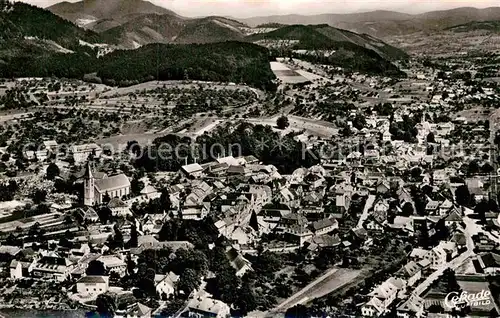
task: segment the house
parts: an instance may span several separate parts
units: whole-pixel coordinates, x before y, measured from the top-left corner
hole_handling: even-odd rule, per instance
[[[291,210],[275,210],[269,209],[271,210],[263,210],[257,215],[258,229],[259,233],[268,233],[274,229],[284,215],[291,213]]]
[[[338,229],[338,222],[336,219],[330,218],[320,220],[316,221],[311,224],[311,228],[312,232],[316,235],[321,235],[326,234],[336,229]]]
[[[470,193],[474,198],[477,202],[478,202],[485,198],[485,192],[483,189],[484,184],[482,180],[480,178],[476,177],[475,178],[471,178],[464,180],[466,181],[466,185]]]
[[[453,210],[445,219],[445,225],[448,227],[452,225],[453,224],[457,224],[462,222],[462,217],[457,211]]]
[[[337,194],[335,198],[335,202],[337,210],[340,213],[344,213],[349,210],[350,204],[350,197],[346,194]]]
[[[82,208],[78,208],[76,211],[76,212],[81,219],[86,222],[94,223],[98,221],[99,221],[99,217],[96,211],[91,207],[86,207]]]
[[[85,297],[94,297],[98,295],[103,294],[107,292],[109,288],[109,276],[85,276],[78,280],[76,284],[77,292],[80,296]]]
[[[45,148],[46,149],[54,153],[56,152],[58,147],[58,143],[54,140],[47,140],[49,141],[44,141],[43,144]]]
[[[382,223],[381,223],[373,216],[369,216],[365,221],[363,225],[367,230],[376,231],[384,231],[384,227]]]
[[[361,313],[363,317],[377,317],[381,315],[385,312],[386,309],[382,302],[382,301],[375,297],[372,297],[370,300],[361,307]]]
[[[197,163],[193,163],[191,164],[185,165],[181,167],[181,171],[186,177],[195,179],[201,177],[203,173],[204,168]]]
[[[439,186],[439,185],[450,182],[449,181],[449,178],[447,172],[444,170],[437,170],[433,171],[432,179],[434,182],[434,184]]]
[[[448,259],[450,259],[457,254],[456,245],[452,242],[441,242],[439,245],[433,248],[425,254],[424,259],[429,260],[431,269],[436,269],[443,265],[443,264],[447,263]]]
[[[113,216],[124,216],[131,215],[131,213],[128,205],[119,198],[116,197],[111,199],[107,205],[108,207],[111,211]]]
[[[375,288],[369,295],[372,298],[360,308],[363,316],[370,317],[377,317],[387,311],[390,305],[394,302],[398,295],[400,291],[404,292],[406,288],[406,284],[404,280],[397,278],[391,277]]]
[[[237,250],[233,248],[229,248],[226,253],[226,255],[231,265],[236,271],[236,276],[241,277],[247,272],[249,271],[253,271],[250,261],[249,261],[240,254]]]
[[[381,284],[376,287],[369,295],[378,299],[382,302],[384,308],[388,308],[397,297],[399,292],[405,290],[406,286],[406,282],[399,278],[391,277],[385,281]]]
[[[75,145],[71,146],[69,150],[73,157],[75,164],[79,164],[84,162],[88,160],[89,156],[93,156],[94,158],[98,158],[101,156],[102,152],[102,148],[96,144],[92,143],[90,144]]]
[[[157,250],[170,248],[174,252],[180,249],[184,249],[188,250],[194,248],[194,245],[188,241],[159,241],[152,235],[142,235],[138,237],[138,248],[131,248],[131,253],[135,254],[139,254],[143,251],[147,249]]]
[[[156,217],[156,215],[147,215],[143,218],[142,223],[142,231],[146,234],[157,234],[161,229],[164,223],[164,216],[162,215],[158,215],[161,217]]]
[[[439,209],[439,214],[442,215],[447,215],[452,208],[453,208],[453,204],[450,200],[446,199],[440,204]]]
[[[404,301],[401,305],[397,307],[396,313],[398,318],[419,318],[424,316],[424,299],[416,295],[412,294],[408,300]]]
[[[398,276],[405,280],[406,280],[408,286],[413,286],[416,282],[422,278],[422,276],[421,267],[414,261],[410,261],[405,265],[397,272]]]
[[[376,213],[381,213],[379,212],[386,213],[389,211],[389,205],[386,200],[380,200],[374,205],[373,210]]]
[[[32,274],[35,278],[52,279],[61,282],[66,280],[69,276],[70,272],[73,268],[73,264],[66,258],[61,257],[54,253],[49,254],[51,255],[44,256],[33,264]]]
[[[32,263],[28,262],[17,261],[18,260],[12,260],[9,267],[10,271],[10,278],[14,280],[23,278],[24,277],[28,277],[30,273],[32,268],[31,267]]]
[[[437,214],[440,203],[439,201],[432,200],[429,198],[427,198],[427,203],[425,207],[426,214],[433,215]]]
[[[154,282],[155,282],[155,286],[157,293],[161,299],[165,299],[165,297],[169,297],[175,293],[175,287],[179,279],[179,276],[172,272],[171,272],[167,274],[169,275],[158,275],[160,274],[155,275]]]
[[[104,255],[100,257],[97,260],[103,263],[104,267],[110,272],[114,272],[120,275],[121,277],[125,275],[126,269],[126,264],[124,260],[115,255]]]
[[[22,252],[22,249],[16,246],[6,245],[0,245],[0,255],[3,254],[9,255],[10,257],[14,257],[18,255],[18,254]]]
[[[382,194],[388,193],[390,190],[390,185],[385,181],[381,181],[376,187],[376,192]]]
[[[305,216],[301,214],[295,213],[290,213],[290,214],[283,216],[277,225],[275,229],[278,231],[282,232],[287,236],[291,238],[294,242],[298,242],[301,247],[307,240],[314,235],[308,227],[308,222]]]
[[[207,296],[196,296],[196,298],[190,299],[187,305],[187,317],[200,318],[210,317],[217,318],[224,318],[230,316],[230,307],[223,302],[219,300],[213,299]]]
[[[128,308],[126,315],[127,318],[150,318],[152,315],[152,309],[147,306],[138,302]]]
[[[140,191],[140,195],[146,199],[146,200],[150,200],[155,199],[161,197],[161,192],[159,192],[156,188],[149,184],[146,184],[144,188]]]
[[[500,272],[500,255],[492,252],[488,253],[485,253],[478,257],[478,262],[482,271],[486,274],[495,275],[499,274]]]

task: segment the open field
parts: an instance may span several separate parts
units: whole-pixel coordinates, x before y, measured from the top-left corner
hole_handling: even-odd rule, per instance
[[[357,278],[361,275],[362,271],[342,268],[333,268],[298,292],[293,295],[273,309],[272,312],[285,312],[287,309],[299,304],[305,304],[313,300],[324,296],[344,286]]]
[[[275,131],[281,132],[283,136],[291,132],[299,132],[304,130],[306,134],[314,135],[325,138],[329,138],[333,135],[337,134],[338,130],[333,123],[325,121],[318,120],[292,115],[288,116],[290,126],[284,130],[280,130],[275,127]],[[270,118],[250,118],[245,120],[255,125],[268,125],[274,127],[276,126],[276,121],[279,116],[277,116]]]
[[[270,62],[271,68],[271,69],[278,78],[282,81],[287,84],[296,84],[309,82],[310,80],[299,73],[293,70],[289,67],[283,63],[279,62]]]
[[[116,95],[127,95],[133,93],[152,90],[165,87],[166,88],[172,87],[190,89],[196,88],[200,86],[207,88],[214,89],[219,89],[236,90],[236,89],[253,91],[259,99],[264,98],[265,96],[264,92],[257,89],[242,85],[229,84],[225,83],[218,83],[195,81],[187,83],[183,81],[151,81],[127,87],[114,88],[102,94],[101,93],[101,97],[108,97]]]

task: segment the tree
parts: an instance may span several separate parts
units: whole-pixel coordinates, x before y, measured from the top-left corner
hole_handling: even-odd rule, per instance
[[[169,211],[172,205],[170,198],[170,194],[169,194],[167,189],[165,187],[163,190],[162,188],[160,199],[161,209],[162,207],[163,211]]]
[[[471,200],[471,196],[468,187],[465,185],[460,185],[455,191],[456,203],[462,206],[467,206],[469,205]]]
[[[422,169],[418,167],[414,167],[416,168],[411,169],[411,171],[410,173],[412,178],[417,180],[423,178],[421,177],[422,173]]]
[[[440,278],[439,283],[439,288],[442,292],[447,293],[454,292],[459,292],[461,289],[459,284],[458,283],[456,278],[455,273],[452,269],[449,268],[445,270]]]
[[[414,212],[413,205],[409,202],[407,202],[403,205],[402,210],[402,215],[405,216],[411,216]]]
[[[238,290],[237,295],[236,304],[239,309],[239,316],[243,317],[247,315],[247,313],[252,311],[257,308],[257,303],[254,292],[249,283],[246,281],[242,283],[242,287]]]
[[[108,192],[106,192],[103,197],[103,203],[106,204],[110,202],[111,200],[111,198]]]
[[[114,247],[123,248],[124,244],[123,234],[122,233],[116,224],[115,223],[114,230],[113,243]]]
[[[54,180],[55,178],[56,177],[60,175],[60,170],[58,166],[54,163],[52,163],[47,167],[46,174],[46,178],[49,180]]]
[[[144,189],[145,186],[143,182],[141,181],[136,177],[134,177],[131,182],[131,186],[130,189],[133,194],[138,195],[142,189]]]
[[[96,302],[96,310],[98,314],[102,317],[114,317],[116,309],[116,305],[114,299],[110,296],[105,294],[101,294],[99,295],[98,295],[95,302]]]
[[[183,291],[186,293],[184,294],[189,294],[200,285],[200,281],[201,283],[200,277],[196,271],[190,268],[187,268],[182,272],[180,276],[178,285],[178,289]]]
[[[107,224],[109,220],[110,221],[112,216],[112,212],[110,208],[106,206],[97,209],[97,213],[99,217],[99,219],[102,224]]]
[[[289,121],[287,117],[283,115],[284,116],[281,116],[277,119],[276,124],[279,130],[280,129],[286,129],[289,125]]]
[[[490,208],[490,206],[487,200],[483,199],[478,203],[474,209],[474,211],[478,216],[482,223],[486,223],[486,213],[489,212]]]
[[[133,224],[131,228],[130,239],[128,242],[128,247],[131,248],[136,248],[138,245],[138,234],[137,229],[135,224]]]
[[[32,194],[31,196],[35,204],[39,204],[45,201],[46,200],[47,192],[46,190],[40,189],[36,189]]]
[[[434,133],[433,132],[429,132],[429,134],[427,136],[427,142],[430,143],[434,143],[436,142]]]
[[[126,262],[127,266],[127,271],[128,275],[132,275],[134,274],[135,266],[136,268],[136,263],[132,260],[130,252],[127,256]]]
[[[473,160],[468,164],[467,171],[468,175],[473,175],[479,173],[480,169],[479,164],[477,161],[478,160]]]
[[[104,266],[103,262],[96,260],[92,260],[91,263],[90,261],[86,270],[86,275],[95,276],[102,276],[106,274],[106,270]]]

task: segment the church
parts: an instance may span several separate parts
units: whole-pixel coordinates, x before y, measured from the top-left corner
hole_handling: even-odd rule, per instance
[[[84,204],[87,206],[92,206],[96,204],[102,204],[107,194],[111,199],[116,197],[121,198],[125,195],[130,194],[130,182],[127,176],[123,174],[108,177],[105,173],[93,173],[91,167],[90,163],[88,163],[84,175]]]

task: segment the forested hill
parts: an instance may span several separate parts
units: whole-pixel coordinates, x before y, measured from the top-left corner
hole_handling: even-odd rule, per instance
[[[19,44],[19,41],[23,41],[27,38],[31,37],[54,41],[60,45],[68,49],[74,49],[78,44],[79,39],[90,42],[95,42],[99,40],[99,34],[82,29],[70,22],[53,14],[49,11],[25,3],[17,2],[10,4],[3,2],[0,7],[0,40],[5,41],[9,41],[4,45],[13,44]],[[2,49],[6,49],[5,45]]]
[[[405,75],[391,62],[396,60],[407,59],[408,55],[402,51],[368,35],[361,35],[348,31],[331,27],[327,25],[290,25],[265,33],[261,33],[248,36],[246,40],[269,47],[279,56],[294,56],[298,50],[305,50],[312,53],[300,54],[300,58],[313,62],[341,67],[348,70],[372,74],[382,74],[390,76],[401,76]],[[319,52],[323,50],[330,51],[326,55]]]
[[[249,43],[232,42],[192,45],[188,44],[182,45],[154,44],[144,46],[136,50],[119,50],[98,59],[96,51],[88,46],[80,44],[80,40],[90,43],[100,43],[102,39],[99,34],[85,30],[62,18],[46,10],[23,3],[9,4],[1,1],[0,10],[0,77],[23,77],[28,76],[47,77],[51,76],[84,79],[84,77],[114,85],[129,85],[153,79],[170,80],[186,79],[243,83],[265,89],[272,89],[274,76],[269,65],[269,51],[262,47]]]
[[[253,44],[233,41],[227,42],[204,44],[173,45],[169,44],[152,44],[133,50],[116,51],[100,59],[98,74],[104,81],[116,81],[117,83],[134,84],[127,81],[142,81],[156,79],[164,80],[173,79],[185,79],[211,81],[220,81],[242,83],[265,89],[273,89],[272,81],[275,77],[269,66],[269,54],[267,49]]]
[[[112,85],[127,86],[150,80],[180,80],[184,79],[244,83],[259,88],[270,90],[276,89],[273,83],[274,76],[269,65],[269,54],[267,49],[250,43],[231,42],[221,43],[178,45],[158,44],[148,45],[135,50],[119,50],[98,59],[86,52],[69,54],[58,53],[33,55],[29,56],[30,63],[26,63],[26,56],[18,56],[11,59],[9,64],[0,67],[0,77],[17,77],[28,76],[47,77],[51,76],[83,79],[86,74],[94,74],[93,79]]]

